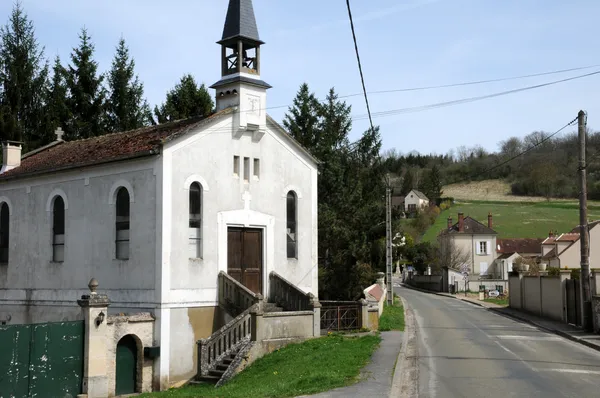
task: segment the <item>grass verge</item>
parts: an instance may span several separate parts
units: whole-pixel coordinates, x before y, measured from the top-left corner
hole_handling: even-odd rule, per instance
[[[509,303],[509,298],[507,297],[505,298],[488,298],[483,300],[483,301],[499,305],[507,306]]]
[[[366,365],[381,341],[380,336],[345,337],[338,335],[314,339],[298,344],[292,344],[259,359],[223,387],[217,388],[208,385],[188,386],[159,393],[142,394],[141,397],[229,397],[233,398],[268,397],[291,397],[317,393],[356,383],[361,368]]]
[[[383,313],[379,320],[379,331],[388,331],[393,330],[404,331],[405,324],[404,321],[404,309],[398,297],[394,297],[394,305],[392,306],[385,304]]]

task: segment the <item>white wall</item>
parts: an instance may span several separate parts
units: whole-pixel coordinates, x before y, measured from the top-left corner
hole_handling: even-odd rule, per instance
[[[155,213],[156,205],[154,167],[155,159],[142,160],[66,172],[34,178],[3,182],[0,191],[0,201],[10,202],[10,256],[8,266],[0,266],[0,305],[2,311],[11,313],[11,324],[79,319],[81,311],[75,302],[80,295],[88,292],[87,285],[92,276],[99,280],[99,289],[111,294],[112,312],[130,308],[145,309],[154,307],[155,263]],[[121,182],[132,188],[130,210],[130,260],[115,260],[115,205],[111,194]],[[57,263],[52,262],[52,198],[57,193],[65,197],[65,262]]]

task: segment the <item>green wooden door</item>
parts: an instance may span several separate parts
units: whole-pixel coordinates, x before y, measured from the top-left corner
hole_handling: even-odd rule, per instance
[[[82,392],[84,338],[84,328],[83,321],[71,322],[49,323],[41,324],[0,326],[0,396],[21,397],[43,396],[54,397],[75,397]]]
[[[137,355],[137,345],[135,339],[130,335],[126,335],[117,343],[116,362],[116,388],[115,392],[117,395],[135,393],[136,391]]]

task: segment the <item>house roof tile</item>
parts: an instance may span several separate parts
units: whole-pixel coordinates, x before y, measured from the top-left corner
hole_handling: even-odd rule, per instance
[[[412,192],[414,192],[417,196],[419,198],[423,200],[429,200],[427,196],[421,192],[417,190],[413,189]]]
[[[107,134],[86,139],[70,141],[59,141],[40,149],[24,155],[20,166],[0,174],[0,181],[88,166],[154,155],[158,154],[163,144],[198,128],[220,117],[232,112],[232,107],[206,117],[198,117],[147,127],[125,132]]]
[[[543,239],[532,239],[528,238],[510,239],[503,239],[497,238],[497,253],[541,253],[541,247]]]
[[[461,234],[484,235],[496,235],[497,232],[487,226],[468,216],[463,219],[463,232],[459,232],[458,222],[451,227],[443,231],[442,230],[442,234]]]

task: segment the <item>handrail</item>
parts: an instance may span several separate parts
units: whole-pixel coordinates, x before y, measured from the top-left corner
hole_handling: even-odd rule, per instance
[[[251,331],[252,319],[251,312],[254,307],[250,307],[241,314],[207,338],[198,340],[198,376],[205,376],[209,374],[211,370],[214,370],[219,362],[238,348],[244,344],[249,342],[251,338]]]
[[[286,311],[302,311],[313,310],[316,299],[311,293],[305,293],[297,287],[275,272],[273,270],[269,276],[270,281],[269,298],[269,302],[276,303]]]
[[[251,291],[242,284],[223,271],[221,271],[218,276],[218,291],[219,305],[224,307],[231,315],[236,316],[245,311],[253,305],[259,302],[262,296]]]

